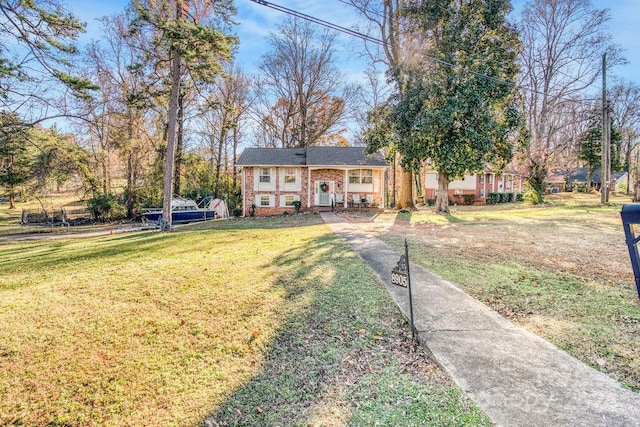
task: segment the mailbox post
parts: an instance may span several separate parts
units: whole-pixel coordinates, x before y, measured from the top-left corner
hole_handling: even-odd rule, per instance
[[[629,252],[639,298],[640,298],[640,255],[638,249],[638,243],[640,240],[640,204],[628,204],[622,206],[621,216],[627,244]]]

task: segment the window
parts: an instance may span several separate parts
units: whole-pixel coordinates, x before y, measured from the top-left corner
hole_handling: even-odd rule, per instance
[[[260,168],[260,177],[259,182],[262,183],[270,183],[271,181],[271,172],[269,168]]]
[[[490,185],[494,183],[494,176],[493,174],[489,174],[488,177],[488,182]]]
[[[296,196],[292,195],[286,195],[285,197],[284,195],[285,201],[285,206],[293,206],[293,203],[297,200]]]
[[[294,168],[285,168],[284,173],[284,183],[287,184],[295,184],[296,182],[296,169]]]
[[[481,175],[479,175],[479,182],[480,184],[484,184],[485,182],[485,175],[483,174]]]
[[[373,182],[373,171],[370,169],[362,169],[361,179],[361,183],[364,184],[372,184]]]
[[[259,199],[260,201],[260,206],[269,207],[270,205],[270,196],[268,195],[261,195]]]
[[[349,171],[349,184],[373,184],[373,169],[356,169]]]

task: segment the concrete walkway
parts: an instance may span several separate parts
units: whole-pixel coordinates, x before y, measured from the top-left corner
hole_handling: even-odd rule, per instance
[[[640,395],[622,387],[615,381],[556,348],[552,344],[503,318],[486,306],[424,268],[410,263],[415,324],[420,342],[468,395],[498,426],[640,426]],[[401,253],[331,213],[321,213],[323,220],[337,234],[347,241],[387,287],[402,312],[409,318],[409,301],[407,288],[391,285],[391,271],[396,265]]]

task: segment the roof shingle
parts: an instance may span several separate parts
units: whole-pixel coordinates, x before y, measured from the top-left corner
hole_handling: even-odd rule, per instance
[[[371,156],[364,155],[364,147],[308,147],[295,149],[291,148],[246,148],[235,163],[239,166],[358,166],[386,166],[387,164],[382,155],[378,153]]]

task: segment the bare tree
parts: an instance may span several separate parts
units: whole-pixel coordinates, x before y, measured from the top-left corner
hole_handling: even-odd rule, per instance
[[[257,80],[256,92],[258,96],[259,106],[258,120],[261,133],[264,137],[263,146],[299,147],[317,144],[327,134],[336,133],[347,114],[347,106],[354,98],[355,90],[343,83],[342,75],[333,64],[334,58],[333,46],[335,34],[325,31],[318,34],[308,22],[295,19],[288,19],[279,27],[279,31],[270,36],[271,51],[264,55],[260,67],[263,76]]]
[[[231,187],[235,188],[237,184],[235,165],[238,147],[244,123],[247,119],[248,111],[252,103],[252,99],[250,95],[250,81],[243,72],[232,64],[227,64],[225,75],[219,76],[211,86],[210,93],[202,107],[205,112],[201,115],[200,134],[202,139],[205,156],[214,172],[214,193],[219,196],[223,189],[223,175],[228,174],[231,178]],[[229,199],[228,193],[225,198]]]
[[[620,158],[624,158],[624,162],[628,173],[627,178],[627,195],[630,191],[630,179],[632,172],[632,151],[640,136],[640,86],[634,83],[621,82],[613,87],[611,91],[611,96],[612,114],[619,131],[621,135],[620,146],[615,147]],[[638,187],[637,179],[634,184]]]
[[[154,153],[152,147],[144,131],[151,101],[148,81],[145,75],[143,60],[143,52],[150,44],[143,33],[133,33],[130,26],[131,16],[129,12],[102,20],[104,29],[102,42],[90,45],[86,56],[89,69],[94,79],[100,83],[100,97],[86,103],[86,109],[90,119],[83,124],[88,131],[90,146],[101,170],[103,193],[111,193],[110,182],[113,173],[110,153],[116,153],[120,158],[126,182],[125,196],[125,206],[129,217],[133,217],[138,194],[138,187],[145,171],[145,167]]]
[[[398,89],[398,93],[402,96],[406,83],[406,78],[403,73],[402,65],[413,62],[415,54],[419,49],[414,49],[417,40],[409,36],[406,20],[403,19],[403,11],[407,3],[407,0],[347,0],[360,14],[366,18],[369,25],[363,31],[381,41],[381,45],[373,45],[369,42],[365,42],[365,49],[373,65],[381,63],[386,67],[388,76]],[[413,174],[411,170],[401,167],[402,159],[399,154],[395,157],[394,170],[394,177],[397,166],[401,168],[399,193],[396,199],[396,180],[393,178],[394,188],[392,197],[397,208],[413,208]],[[390,152],[397,152],[392,146]],[[391,140],[387,144],[394,144]]]
[[[530,138],[525,157],[529,184],[537,194],[536,200],[542,199],[544,181],[550,166],[556,160],[556,156],[567,148],[567,134],[576,134],[566,128],[576,125],[572,120],[567,120],[567,112],[575,111],[575,101],[585,98],[601,72],[601,56],[605,51],[614,62],[620,59],[619,52],[610,43],[612,37],[605,31],[609,17],[608,10],[593,8],[590,0],[533,0],[525,5],[519,25],[524,48],[520,57],[522,69],[520,84],[525,88],[526,115]],[[585,102],[585,109],[589,108],[592,102]]]

